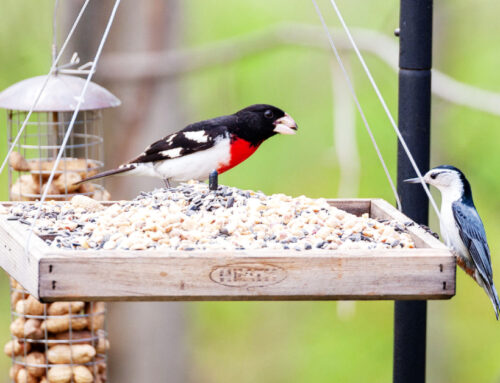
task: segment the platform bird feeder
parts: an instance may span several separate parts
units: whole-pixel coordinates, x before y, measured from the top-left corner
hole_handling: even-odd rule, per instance
[[[47,186],[47,181],[53,168],[56,157],[61,149],[63,140],[85,82],[81,77],[57,74],[50,77],[9,159],[9,199],[17,201],[33,201],[39,199],[47,187],[47,200],[66,200],[77,194],[84,194],[99,200],[108,200],[109,196],[100,183],[87,183],[77,187],[73,184],[83,178],[97,173],[103,166],[103,146],[102,109],[119,106],[120,102],[115,96],[101,86],[91,82],[88,87],[82,104],[74,124],[73,130],[65,147],[52,184]],[[8,142],[10,149],[38,95],[47,77],[39,76],[24,80],[9,87],[0,94],[0,108],[6,109]]]

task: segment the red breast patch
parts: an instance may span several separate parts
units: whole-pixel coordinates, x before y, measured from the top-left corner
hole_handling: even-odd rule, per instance
[[[230,160],[228,164],[222,166],[217,169],[218,173],[221,174],[226,171],[234,167],[239,164],[245,160],[250,156],[257,150],[258,146],[253,146],[247,141],[243,139],[237,138],[235,139],[231,138],[230,151]]]

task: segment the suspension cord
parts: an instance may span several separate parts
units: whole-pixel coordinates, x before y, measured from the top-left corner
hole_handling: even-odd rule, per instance
[[[429,189],[423,178],[423,177],[401,133],[376,83],[351,34],[335,1],[336,0],[330,0],[333,8],[338,17],[359,60],[387,116],[402,146],[424,189],[439,219],[441,219],[439,210],[435,201],[431,194]],[[319,9],[316,4],[317,11]],[[328,31],[329,35],[330,31]]]
[[[38,208],[35,215],[33,223],[31,225],[31,229],[27,239],[27,244],[26,248],[28,252],[31,235],[33,233],[36,222],[40,216],[43,204],[45,200],[57,169],[76,120],[76,118],[84,101],[86,92],[89,84],[95,72],[96,67],[101,55],[105,43],[116,15],[117,10],[121,0],[116,0],[98,48],[80,95],[76,98],[77,104],[74,111],[57,156],[48,180],[47,185],[38,204]]]
[[[330,44],[336,58],[347,82],[350,92],[371,140],[377,154],[381,163],[396,200],[398,209],[401,210],[401,204],[400,199],[393,181],[374,136],[357,96],[352,82],[343,62],[335,45],[330,31],[325,21],[321,11],[317,4],[316,0],[312,0],[314,6],[327,35]]]

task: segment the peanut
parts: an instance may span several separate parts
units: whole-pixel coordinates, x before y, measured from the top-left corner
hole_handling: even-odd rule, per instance
[[[17,383],[37,383],[37,379],[32,375],[24,368],[23,368],[19,370],[17,374],[17,380],[16,378]]]
[[[76,331],[72,332],[71,337],[71,341],[75,344],[82,344],[91,345],[95,346],[97,354],[104,354],[108,350],[110,346],[109,342],[106,338],[103,330],[99,330],[92,335],[91,331],[83,330],[85,331]],[[58,333],[53,336],[49,337],[50,340],[70,340],[70,336],[69,332],[65,332],[61,333]],[[49,343],[49,347],[53,347],[57,344]]]
[[[11,334],[18,338],[24,338],[24,328],[26,321],[23,317],[18,317],[12,322],[10,326],[10,330]]]
[[[62,194],[75,192],[81,185],[73,185],[82,180],[82,178],[79,173],[73,172],[68,172],[61,175],[58,179],[54,181],[54,186],[57,188],[58,192]]]
[[[104,314],[106,306],[104,302],[95,302],[92,304],[88,304],[86,309],[86,313],[90,314],[89,318],[89,329],[96,331],[104,328],[104,324],[105,318]]]
[[[84,330],[82,331],[73,331],[71,335],[71,338],[72,342],[80,344],[91,344],[92,340],[92,334],[90,331]],[[57,333],[53,336],[49,337],[49,339],[54,340],[70,340],[70,333],[66,331],[66,332]],[[96,338],[96,336],[94,333],[94,338]],[[86,341],[82,341],[82,340],[86,339]]]
[[[11,306],[14,307],[16,306],[17,302],[23,299],[24,299],[25,294],[23,292],[19,291],[12,291],[11,294]]]
[[[66,366],[62,365],[60,366],[54,366],[50,368],[48,372],[47,377],[50,383],[69,383],[72,377],[72,370],[70,366]]]
[[[26,356],[27,371],[33,376],[37,378],[45,374],[46,368],[45,370],[46,360],[44,353],[35,351],[30,353]]]
[[[42,339],[44,336],[44,332],[41,328],[41,320],[31,318],[27,320],[26,321],[24,325],[24,336],[25,338],[34,339]]]
[[[31,343],[22,343],[17,340],[10,340],[4,347],[4,352],[7,356],[11,357],[12,355],[16,356],[20,356],[30,351],[31,347]]]
[[[69,313],[74,314],[79,314],[83,309],[85,305],[84,302],[78,301],[74,301],[72,302],[55,302],[50,304],[47,311],[49,315],[64,315]]]
[[[102,375],[106,375],[107,366],[106,363],[102,362],[103,363],[97,363],[97,368],[98,374]]]
[[[17,302],[15,311],[21,314],[28,315],[43,315],[44,311],[45,305],[36,300],[33,296],[29,295],[27,299],[24,299]]]
[[[42,323],[42,330],[48,329],[46,330],[53,333],[58,333],[68,331],[70,326],[70,319],[68,315],[65,316],[55,317],[50,317]],[[85,329],[88,325],[88,319],[85,317],[72,317],[71,322],[72,330],[77,331]]]
[[[40,187],[40,185],[47,181],[48,177],[44,179],[41,173],[37,172],[39,173],[31,173],[31,176],[34,183],[39,189]]]
[[[9,157],[9,164],[13,170],[18,171],[29,171],[30,167],[27,161],[26,160],[19,152],[13,151]]]
[[[73,367],[73,375],[75,383],[92,383],[94,380],[93,376],[91,372],[87,367],[83,366],[77,366]]]
[[[13,364],[9,371],[9,376],[12,381],[14,381],[17,379],[17,375],[19,371],[23,368],[22,365],[18,364]]]
[[[10,196],[12,200],[17,201],[31,201],[36,199],[36,197],[40,192],[39,186],[35,183],[30,175],[21,175],[17,180],[11,187],[10,192]],[[35,196],[29,196],[34,194]]]
[[[46,192],[49,197],[48,198],[52,200],[55,199],[57,199],[57,197],[53,197],[54,195],[58,196],[60,194],[59,190],[54,184],[54,183],[49,184],[44,184],[41,189],[41,193],[45,193]]]
[[[78,193],[86,194],[87,193],[89,194],[94,192],[95,190],[95,188],[92,183],[82,183],[84,184],[80,184],[78,189]],[[92,195],[88,195],[91,197],[92,197]]]
[[[109,349],[110,345],[108,340],[103,337],[99,337],[98,342],[96,346],[96,352],[100,354],[104,354]]]
[[[50,348],[47,353],[47,357],[50,363],[58,364],[75,363],[81,364],[86,363],[90,361],[95,357],[96,353],[95,349],[90,345],[57,345]]]

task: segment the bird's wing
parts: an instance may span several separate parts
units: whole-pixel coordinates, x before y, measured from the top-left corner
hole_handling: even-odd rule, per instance
[[[485,282],[492,283],[492,273],[490,253],[483,224],[475,208],[472,206],[465,205],[456,201],[452,205],[453,214],[458,225],[460,237],[469,251],[475,265]]]
[[[189,127],[181,131],[169,135],[155,142],[145,149],[143,153],[134,159],[128,162],[128,164],[153,162],[177,158],[213,147],[218,140],[230,137],[226,126],[217,125],[219,126],[212,126],[208,129],[188,130]]]

